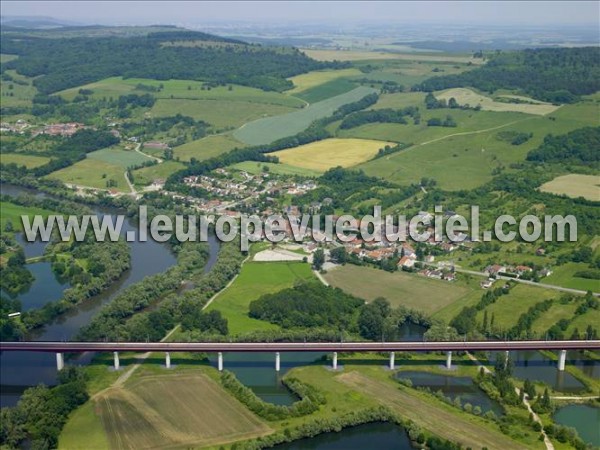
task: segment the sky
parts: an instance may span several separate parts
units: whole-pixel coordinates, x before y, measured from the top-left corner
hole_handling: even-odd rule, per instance
[[[571,25],[585,24],[597,26],[600,22],[600,1],[478,1],[468,2],[450,1],[428,2],[397,2],[385,1],[357,2],[335,1],[331,2],[307,1],[281,2],[271,1],[208,2],[160,1],[18,1],[2,0],[0,8],[3,16],[44,16],[90,24],[182,24],[233,21],[246,21],[259,23],[312,22],[325,21],[341,25],[355,22],[444,23],[480,25],[485,24],[506,25],[515,24],[537,26],[556,24]]]

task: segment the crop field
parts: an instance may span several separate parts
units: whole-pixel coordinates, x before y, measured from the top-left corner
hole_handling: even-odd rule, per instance
[[[294,86],[291,90],[287,91],[288,94],[298,94],[310,89],[339,78],[362,75],[359,69],[353,68],[346,68],[348,69],[335,70],[313,71],[290,78],[288,79],[293,82]]]
[[[95,151],[87,154],[87,158],[93,160],[115,165],[125,169],[132,166],[141,164],[150,161],[148,157],[140,153],[133,150],[124,150],[121,148],[116,146]]]
[[[278,157],[281,162],[294,166],[300,167],[323,172],[330,168],[338,166],[347,167],[355,166],[372,158],[377,154],[378,150],[388,145],[393,145],[393,143],[375,140],[351,139],[327,139],[280,151],[270,154]]]
[[[188,80],[157,80],[138,78],[124,79],[120,77],[112,77],[93,83],[62,91],[56,94],[70,100],[75,97],[80,89],[93,90],[91,97],[95,98],[112,97],[116,99],[121,95],[135,93],[139,95],[149,93],[158,99],[167,99],[224,100],[260,103],[298,108],[304,106],[304,102],[294,97],[276,92],[268,92],[255,88],[237,85],[231,85],[206,88],[203,82]],[[157,90],[149,91],[147,87]]]
[[[474,59],[470,56],[458,55],[453,55],[435,52],[427,53],[401,53],[369,51],[339,50],[322,50],[302,49],[303,52],[312,58],[321,61],[335,61],[333,60],[346,61],[377,60],[392,60],[431,61],[461,63],[465,63],[482,64],[481,60]]]
[[[511,111],[537,115],[546,115],[556,110],[561,106],[528,99],[526,100],[530,102],[535,102],[535,104],[523,103],[508,103],[495,101],[491,98],[480,94],[470,89],[464,88],[454,88],[435,93],[435,97],[439,100],[444,100],[448,101],[450,98],[454,98],[460,106],[467,105],[473,107],[480,105],[482,110],[490,111],[503,112]],[[522,100],[527,97],[519,97]]]
[[[570,262],[554,268],[552,274],[543,280],[544,283],[549,284],[587,291],[588,290],[600,293],[600,280],[596,280],[578,277],[574,276],[577,272],[582,271],[589,270],[589,265],[584,263],[578,263]]]
[[[128,384],[125,388],[112,388],[100,395],[96,402],[96,410],[101,420],[111,448],[118,449],[193,447],[217,446],[229,442],[267,434],[271,431],[266,425],[226,392],[214,381],[204,374],[176,374],[178,375],[146,376]]]
[[[173,149],[175,157],[176,157],[183,161],[188,161],[192,158],[199,160],[203,160],[220,155],[235,148],[243,148],[245,145],[236,140],[229,134],[221,134],[217,135],[210,135],[200,139],[178,146]]]
[[[196,120],[202,120],[212,125],[218,129],[236,128],[250,121],[261,118],[286,114],[297,109],[275,104],[259,103],[244,101],[220,99],[201,99],[197,100],[181,99],[159,99],[150,111],[153,116],[158,117],[172,116],[179,114],[192,117]]]
[[[303,99],[309,104],[321,101],[350,91],[357,87],[357,83],[347,78],[338,78],[324,83],[308,89],[297,94],[297,97]]]
[[[157,179],[165,179],[173,173],[185,167],[182,163],[175,161],[165,161],[156,165],[134,170],[133,173],[135,185],[145,186]]]
[[[0,164],[10,164],[14,163],[20,166],[24,166],[29,169],[41,166],[49,162],[50,158],[39,156],[22,154],[6,153],[0,153]]]
[[[297,134],[305,129],[315,120],[332,115],[340,106],[357,101],[376,90],[366,87],[359,87],[349,92],[312,104],[308,107],[279,116],[261,119],[246,124],[234,132],[234,137],[243,142],[250,145],[256,145],[267,144],[279,139]]]
[[[409,274],[402,272],[391,273],[377,269],[346,264],[331,270],[324,276],[328,283],[347,292],[367,300],[373,300],[378,297],[385,297],[393,307],[401,306],[422,311],[430,315],[453,303],[472,292],[471,288],[451,282],[430,279],[414,274]]]
[[[544,184],[540,188],[541,191],[560,195],[566,195],[573,198],[583,197],[589,200],[600,201],[600,176],[594,175],[570,174],[566,175],[560,176]]]
[[[428,430],[435,430],[436,435],[454,442],[458,441],[463,445],[474,448],[482,447],[501,450],[523,448],[523,444],[512,440],[499,431],[481,425],[482,419],[472,415],[462,414],[457,414],[450,405],[434,404],[405,388],[400,388],[391,381],[387,381],[376,379],[355,371],[350,371],[337,376],[337,380],[363,395],[377,400],[382,404],[390,408],[405,419],[409,419],[418,425]]]
[[[108,180],[112,180],[117,184],[109,188],[124,192],[129,191],[124,175],[125,170],[121,166],[105,162],[98,159],[87,158],[72,165],[54,172],[48,175],[47,178],[58,180],[64,183],[100,189],[108,189],[107,184]]]
[[[242,170],[252,174],[258,175],[264,172],[263,168],[267,167],[269,172],[280,175],[287,175],[307,177],[315,177],[320,176],[321,172],[305,168],[293,166],[286,164],[278,163],[280,164],[270,163],[259,163],[252,161],[246,161],[230,166],[231,169]]]
[[[243,265],[240,273],[231,286],[220,292],[206,310],[219,310],[229,320],[229,332],[234,335],[238,333],[260,330],[277,328],[277,326],[266,322],[248,317],[249,306],[250,302],[267,293],[273,293],[293,286],[296,281],[312,279],[313,275],[309,264],[296,262],[248,262]]]

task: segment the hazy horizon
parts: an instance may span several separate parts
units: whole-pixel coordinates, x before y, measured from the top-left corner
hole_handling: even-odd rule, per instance
[[[467,25],[488,25],[499,26],[516,25],[532,27],[558,25],[599,26],[600,3],[583,1],[567,2],[563,1],[551,2],[532,1],[522,2],[466,2],[462,1],[434,2],[310,2],[186,2],[182,1],[166,2],[145,2],[133,1],[117,2],[95,1],[5,1],[1,2],[1,16],[49,17],[59,20],[77,22],[88,25],[94,24],[107,25],[146,25],[157,24],[182,26],[214,22],[249,22],[270,25],[305,22],[311,23],[328,22],[337,25],[350,25],[358,23],[393,23]]]

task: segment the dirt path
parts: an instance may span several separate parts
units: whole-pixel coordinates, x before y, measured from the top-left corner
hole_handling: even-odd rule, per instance
[[[126,181],[131,192],[131,195],[136,196],[137,196],[137,192],[134,186],[130,180],[128,176],[128,171],[125,171],[124,173],[124,177]]]
[[[529,412],[532,416],[534,421],[538,423],[542,426],[542,430],[541,432],[544,438],[544,443],[547,450],[554,450],[554,447],[543,428],[543,423],[537,414],[532,410],[527,394],[526,393],[523,402]],[[492,372],[475,357],[475,356],[468,352],[466,352],[467,356],[474,362],[483,369],[486,374],[492,374]],[[518,396],[520,393],[518,388],[514,388]]]
[[[141,143],[138,143],[134,150],[138,153],[144,156],[157,161],[159,164],[163,162],[163,160],[162,159],[146,153],[141,151]]]

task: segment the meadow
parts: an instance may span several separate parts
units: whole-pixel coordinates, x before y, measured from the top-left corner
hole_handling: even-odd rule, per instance
[[[600,280],[596,280],[577,277],[575,275],[577,272],[582,271],[589,270],[589,265],[584,263],[578,263],[570,262],[553,268],[553,272],[549,277],[544,278],[543,283],[587,291],[590,290],[594,292],[600,293]]]
[[[31,218],[36,215],[40,215],[45,218],[51,214],[56,214],[56,212],[40,208],[23,206],[4,201],[0,201],[0,226],[3,231],[5,229],[7,222],[11,222],[14,230],[18,231],[22,230],[22,226],[21,215],[27,215]]]
[[[151,159],[146,156],[133,150],[125,150],[117,146],[115,146],[91,152],[86,155],[88,159],[118,166],[124,169],[147,162]]]
[[[235,399],[225,392],[222,387],[206,375],[199,373],[183,373],[139,377],[122,388],[112,388],[100,394],[95,401],[96,411],[100,418],[107,436],[110,448],[121,449],[180,447],[198,447],[215,446],[242,439],[246,439],[269,433],[270,429],[259,419]]]
[[[315,120],[332,115],[340,106],[357,101],[376,90],[366,87],[359,87],[349,92],[313,104],[302,109],[278,116],[261,119],[248,123],[234,132],[234,137],[243,142],[250,145],[259,145],[268,144],[276,140],[296,134],[306,129]]]
[[[403,60],[427,62],[435,61],[436,62],[466,63],[481,64],[481,60],[474,59],[469,55],[454,55],[435,52],[427,53],[400,53],[371,51],[349,50],[321,50],[303,49],[302,51],[311,58],[321,61],[352,61],[375,60]]]
[[[32,84],[33,79],[19,74],[13,70],[8,70],[4,72],[15,80],[20,82],[19,84],[10,81],[0,80],[0,98],[3,107],[24,107],[31,106],[33,97],[37,94],[37,89]],[[3,116],[3,122],[5,119]]]
[[[277,328],[277,326],[266,322],[248,317],[249,307],[250,302],[267,293],[273,293],[293,286],[296,281],[309,280],[314,277],[309,264],[296,262],[275,262],[271,263],[257,262],[246,262],[242,267],[240,274],[230,286],[218,294],[206,310],[218,310],[228,319],[229,333],[233,335],[245,332]]]
[[[393,143],[374,140],[352,139],[332,139],[327,139],[280,151],[269,154],[278,157],[281,162],[289,165],[323,172],[330,168],[338,166],[347,167],[351,167],[371,159],[377,154],[378,150],[388,145],[393,145]]]
[[[98,159],[87,158],[70,166],[51,173],[46,178],[58,180],[64,183],[100,189],[113,189],[123,192],[128,192],[129,189],[124,176],[125,169],[119,165],[105,162]],[[107,184],[110,180],[114,181],[114,185],[109,188]]]
[[[422,311],[428,315],[432,314],[464,297],[472,292],[473,288],[457,283],[431,279],[413,274],[402,272],[391,273],[378,269],[347,264],[328,271],[324,276],[328,283],[347,292],[370,301],[380,297],[386,298],[393,307],[402,306],[408,308]]]
[[[245,145],[233,138],[228,132],[224,134],[210,135],[201,139],[195,140],[176,147],[173,150],[175,157],[183,161],[189,161],[192,157],[199,161],[214,157],[231,150],[235,148],[243,148]]]
[[[541,191],[561,195],[566,195],[573,198],[583,197],[589,200],[596,201],[600,201],[600,176],[596,175],[569,174],[567,175],[560,176],[544,184],[540,188]]]
[[[134,184],[137,186],[147,186],[157,179],[165,179],[174,172],[184,168],[182,163],[175,161],[164,161],[156,165],[146,167],[134,170],[132,172],[134,179]]]
[[[538,115],[546,115],[553,112],[558,109],[561,105],[555,105],[523,97],[517,97],[522,100],[530,103],[516,103],[498,102],[489,97],[480,94],[470,89],[464,88],[454,88],[434,93],[437,100],[444,100],[448,101],[453,97],[460,106],[467,105],[473,107],[480,105],[482,110],[488,111],[505,112],[510,111]]]
[[[11,164],[13,163],[19,166],[24,166],[29,169],[37,167],[44,165],[50,161],[50,158],[46,157],[31,155],[22,154],[6,153],[0,153],[0,164]]]
[[[346,68],[348,69],[315,71],[302,74],[289,78],[289,80],[293,82],[294,86],[291,90],[286,91],[287,94],[295,95],[337,79],[346,77],[357,76],[362,73],[356,68]]]

